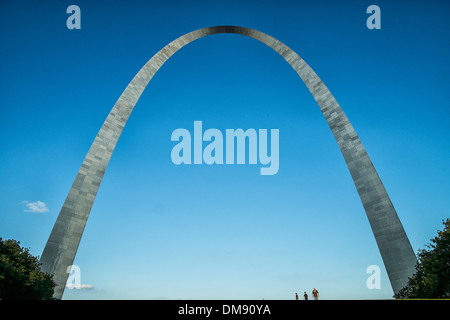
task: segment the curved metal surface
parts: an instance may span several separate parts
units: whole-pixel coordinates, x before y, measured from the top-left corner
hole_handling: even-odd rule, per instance
[[[164,47],[147,62],[128,85],[110,112],[95,139],[75,179],[54,226],[40,260],[44,272],[53,273],[56,284],[54,298],[62,298],[68,276],[67,269],[72,265],[92,206],[110,158],[123,129],[136,103],[149,82],[165,61],[180,49],[194,40],[210,35],[222,33],[231,33],[243,35],[257,40],[267,45],[283,57],[299,75],[313,96],[320,108],[339,146],[354,182],[365,210],[387,271],[394,293],[398,292],[407,282],[409,276],[415,272],[416,257],[396,212],[384,187],[364,147],[348,119],[335,99],[316,73],[291,49],[276,39],[266,34],[249,28],[232,26],[217,26],[200,29],[181,36]]]

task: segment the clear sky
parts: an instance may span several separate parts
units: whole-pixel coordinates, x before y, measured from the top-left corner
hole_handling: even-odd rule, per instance
[[[83,289],[67,289],[63,299],[293,299],[295,294],[318,288],[322,299],[373,299],[392,298],[392,291],[371,229],[342,155],[315,101],[298,76],[280,56],[260,42],[240,35],[221,34],[202,38],[178,51],[156,74],[134,109],[113,154],[90,215],[74,264],[80,267]],[[297,52],[319,75],[344,110],[366,148],[392,200],[415,252],[424,247],[442,226],[442,220],[450,216],[450,86],[448,57],[450,52],[449,1],[260,1],[15,1],[0,1],[0,120],[0,237],[17,239],[35,255],[41,255],[56,218],[84,158],[103,121],[131,79],[154,54],[172,40],[195,29],[216,25],[237,25],[256,29],[275,37]],[[203,121],[203,129],[279,129],[279,172],[268,177],[259,174],[261,165],[173,165],[171,133],[179,127],[192,131],[195,120]],[[81,8],[81,30],[68,30],[66,8],[73,3]],[[366,8],[373,3],[381,8],[381,30],[368,30]],[[370,264],[381,267],[381,288],[369,290],[366,284]]]

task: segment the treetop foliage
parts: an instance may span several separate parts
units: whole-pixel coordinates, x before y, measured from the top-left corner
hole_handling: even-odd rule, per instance
[[[20,241],[12,240],[3,240],[0,236],[0,299],[7,300],[30,300],[53,299],[53,292],[55,284],[52,275],[44,273],[40,269],[39,259],[33,256],[29,253],[29,249],[20,247]]]
[[[427,249],[420,249],[418,252],[418,261],[416,265],[416,272],[413,276],[409,278],[408,284],[393,297],[400,299],[435,299],[450,298],[450,218],[443,221],[444,226],[443,230],[437,232],[437,237],[430,239],[431,243],[427,245]]]

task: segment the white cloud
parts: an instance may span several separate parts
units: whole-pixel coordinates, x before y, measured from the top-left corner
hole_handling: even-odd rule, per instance
[[[26,212],[33,212],[42,213],[50,211],[45,203],[38,200],[39,201],[28,202],[30,201],[23,201],[23,203],[27,206],[28,210],[23,210]]]
[[[66,288],[71,289],[92,289],[94,288],[93,285],[87,284],[81,284],[77,285],[71,284],[66,284]]]

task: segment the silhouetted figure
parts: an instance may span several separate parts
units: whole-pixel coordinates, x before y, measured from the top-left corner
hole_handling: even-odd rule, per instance
[[[299,300],[298,294],[296,293],[295,292],[296,300]]]
[[[308,296],[306,292],[304,292],[304,300],[308,300]]]
[[[318,300],[319,294],[319,293],[315,287],[312,292],[312,294],[314,298],[314,300]]]

